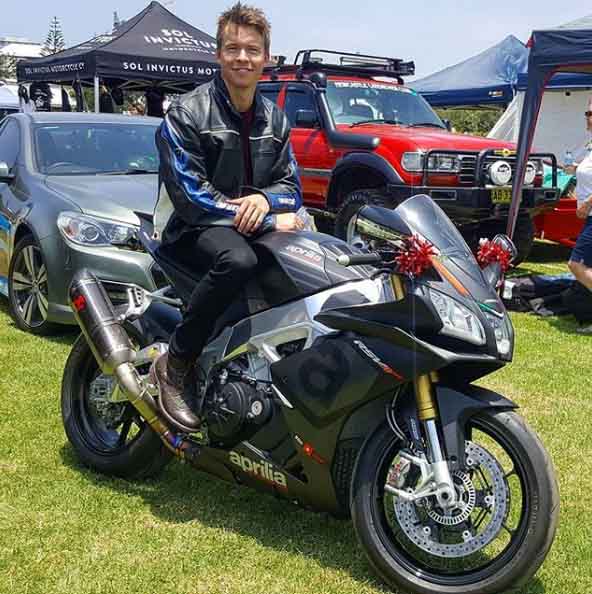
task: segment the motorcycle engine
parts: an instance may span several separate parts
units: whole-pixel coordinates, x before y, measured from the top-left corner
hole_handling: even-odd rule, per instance
[[[265,388],[258,388],[258,384],[251,380],[228,381],[228,377],[236,377],[236,373],[230,374],[226,371],[221,374],[221,379],[211,387],[206,397],[204,405],[206,422],[208,427],[208,436],[212,445],[223,447],[230,447],[250,438],[272,417],[272,400]]]

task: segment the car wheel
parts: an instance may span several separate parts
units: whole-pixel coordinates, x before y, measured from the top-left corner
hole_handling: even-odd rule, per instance
[[[49,335],[58,333],[59,326],[48,321],[48,284],[47,271],[41,249],[32,236],[26,236],[17,243],[9,266],[8,287],[9,311],[15,323],[21,330],[38,335]]]
[[[365,238],[360,235],[355,226],[356,216],[359,210],[364,206],[369,205],[381,206],[393,208],[397,205],[383,193],[376,190],[356,190],[346,196],[337,214],[335,222],[335,235],[344,240],[351,245],[361,248],[367,247],[367,242]]]

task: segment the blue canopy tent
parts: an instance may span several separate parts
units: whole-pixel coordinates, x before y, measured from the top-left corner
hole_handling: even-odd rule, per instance
[[[513,234],[521,199],[521,193],[527,158],[530,151],[545,87],[556,72],[569,73],[573,75],[592,75],[592,20],[583,28],[571,29],[561,28],[549,30],[534,31],[528,44],[530,49],[527,84],[521,118],[517,151],[516,168],[513,180],[512,197],[508,221],[507,232],[510,238]],[[582,21],[578,21],[578,26],[582,26]]]
[[[514,36],[510,35],[498,44],[458,64],[451,66],[422,79],[412,82],[411,86],[425,98],[434,107],[446,107],[476,105],[509,104],[513,98],[519,74],[526,72],[528,51],[524,44]]]

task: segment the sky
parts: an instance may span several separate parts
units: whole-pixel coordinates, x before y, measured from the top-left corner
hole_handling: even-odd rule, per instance
[[[592,6],[588,0],[572,0],[563,6],[555,0],[500,0],[486,2],[473,0],[404,0],[290,0],[252,0],[254,4],[265,11],[272,24],[272,54],[286,54],[291,60],[298,49],[307,48],[335,49],[395,57],[415,61],[417,77],[425,76],[477,54],[512,34],[524,42],[528,39],[532,30],[550,28],[592,14]],[[44,42],[52,17],[58,16],[67,46],[75,45],[97,34],[110,31],[115,9],[121,19],[131,18],[148,4],[148,0],[102,0],[98,2],[63,0],[24,2],[3,0],[0,23],[0,37],[13,36]],[[215,35],[217,16],[234,1],[211,0],[207,2],[196,0],[160,0],[171,8],[176,15],[208,33]]]

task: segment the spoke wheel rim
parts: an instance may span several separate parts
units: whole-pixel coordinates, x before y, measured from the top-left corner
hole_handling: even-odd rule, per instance
[[[46,322],[48,313],[48,299],[47,270],[40,249],[34,245],[27,245],[17,254],[11,277],[10,284],[16,310],[23,323],[32,328],[40,327]]]
[[[407,570],[415,575],[432,583],[443,586],[454,586],[467,585],[491,576],[512,558],[526,537],[528,530],[528,519],[530,515],[530,489],[525,479],[526,473],[513,445],[492,426],[481,421],[472,427],[490,436],[500,444],[512,460],[513,466],[512,474],[516,474],[519,478],[521,490],[521,517],[518,525],[511,535],[510,541],[498,555],[480,567],[471,570],[446,573],[439,572],[412,555],[396,537],[386,515],[384,503],[384,484],[392,456],[393,448],[384,452],[378,467],[379,471],[373,486],[372,505],[372,511],[378,536],[390,555]]]

